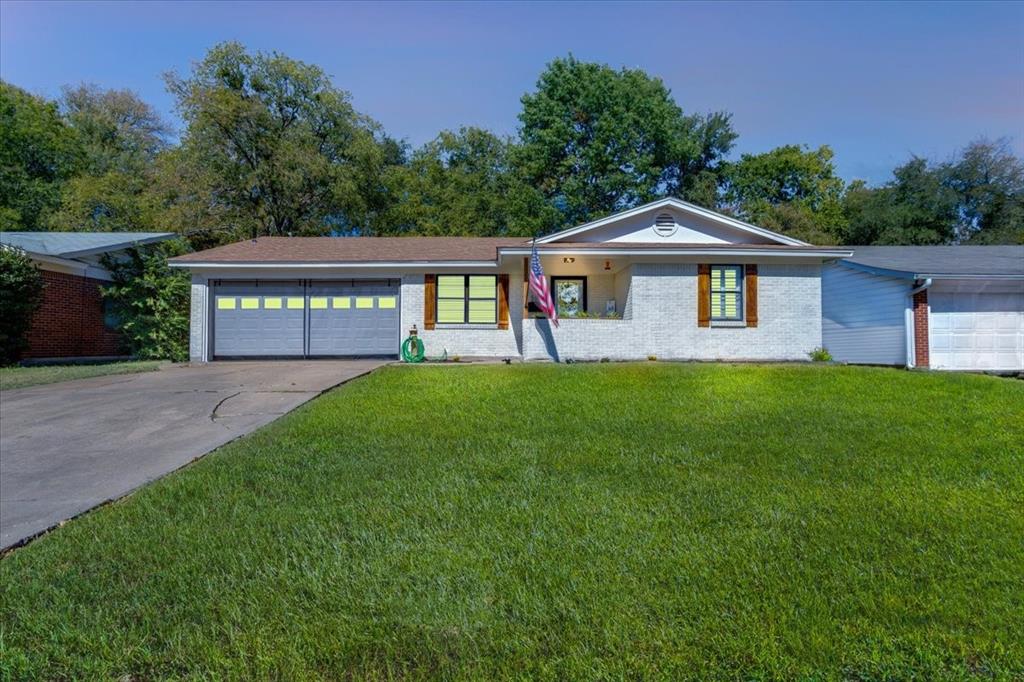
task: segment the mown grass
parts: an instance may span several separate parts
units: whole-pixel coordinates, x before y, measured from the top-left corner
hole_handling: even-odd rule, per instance
[[[77,520],[0,560],[0,666],[12,678],[134,678],[750,679],[1021,679],[1024,667],[1024,383],[989,377],[814,366],[649,365],[499,366],[388,368],[329,393],[279,421],[122,501]]]
[[[17,367],[0,367],[0,390],[9,390],[31,386],[109,375],[145,372],[157,370],[162,363],[158,361],[128,361],[96,364],[53,365]]]

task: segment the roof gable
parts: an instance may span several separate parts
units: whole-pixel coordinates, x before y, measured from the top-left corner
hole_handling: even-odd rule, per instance
[[[674,198],[665,198],[594,221],[537,239],[540,244],[565,241],[576,242],[608,242],[686,244],[775,244],[805,246],[804,242]],[[671,216],[672,220],[663,225],[655,225],[659,216]]]

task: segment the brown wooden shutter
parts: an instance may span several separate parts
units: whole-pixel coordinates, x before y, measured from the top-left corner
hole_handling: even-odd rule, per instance
[[[758,278],[757,274],[758,266],[755,264],[747,264],[745,267],[745,283],[744,287],[746,327],[757,327],[758,320],[757,282]]]
[[[498,305],[498,329],[509,329],[509,306],[508,304],[509,274],[500,274],[498,277],[497,287]]]
[[[433,274],[426,274],[424,280],[424,330],[432,330],[435,328],[436,316],[436,276]]]
[[[523,262],[523,302],[522,319],[528,319],[529,315],[529,300],[530,296],[529,287],[529,258],[524,257]]]
[[[697,322],[699,327],[710,327],[710,264],[698,264],[697,291]]]

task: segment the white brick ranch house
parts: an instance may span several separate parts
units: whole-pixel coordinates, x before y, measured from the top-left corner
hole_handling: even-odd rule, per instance
[[[397,356],[400,342],[415,325],[428,356],[499,357],[531,360],[662,359],[804,360],[810,350],[822,345],[821,265],[852,255],[843,247],[819,247],[674,199],[665,199],[537,239],[539,254],[560,310],[560,326],[554,327],[525,304],[531,241],[522,238],[362,237],[262,238],[230,244],[172,259],[172,266],[190,269],[192,277],[191,360],[200,361],[244,357],[328,357],[366,355]]]

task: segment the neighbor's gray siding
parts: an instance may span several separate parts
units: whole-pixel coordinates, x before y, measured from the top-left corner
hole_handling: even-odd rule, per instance
[[[907,360],[905,318],[911,282],[907,280],[880,276],[832,263],[822,268],[822,330],[823,344],[837,361],[862,364],[905,365]]]

